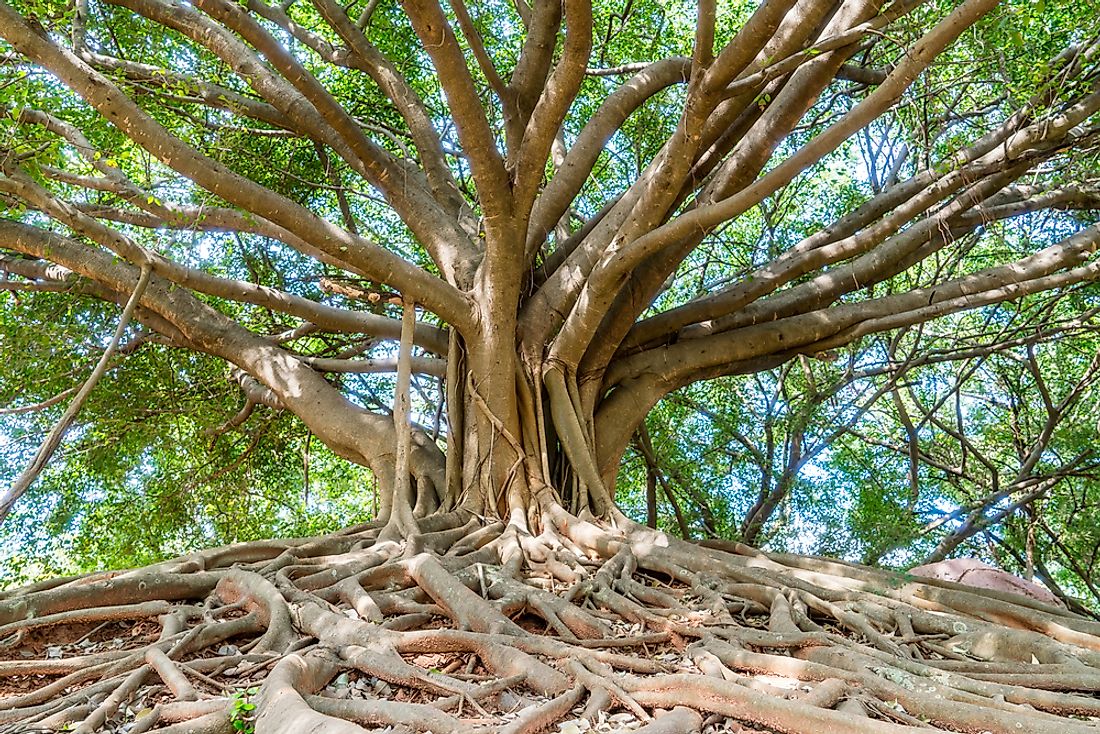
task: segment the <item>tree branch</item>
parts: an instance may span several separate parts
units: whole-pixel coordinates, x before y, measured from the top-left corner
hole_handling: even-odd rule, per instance
[[[94,388],[106,370],[115,352],[141,298],[149,282],[151,270],[146,266],[141,269],[140,276],[124,309],[112,338],[92,372],[77,393],[75,397],[40,447],[31,463],[15,480],[9,489],[0,499],[0,524],[7,517],[15,503],[32,485],[51,458]]]
[[[254,212],[285,228],[322,250],[347,262],[365,276],[417,295],[418,300],[453,324],[468,324],[469,308],[465,297],[451,286],[399,257],[343,230],[322,219],[300,205],[253,182],[197,151],[173,136],[100,74],[72,55],[38,34],[8,5],[0,3],[0,33],[18,51],[50,71],[132,139],[164,163],[226,201]]]

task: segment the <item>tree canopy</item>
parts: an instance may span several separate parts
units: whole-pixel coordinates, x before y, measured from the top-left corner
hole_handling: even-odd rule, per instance
[[[842,480],[860,461],[881,466],[895,457],[898,429],[868,426],[885,404],[944,410],[942,399],[915,394],[902,374],[936,381],[922,348],[950,372],[967,349],[1049,343],[1087,330],[1091,297],[1071,289],[1094,278],[1096,184],[1094,3],[901,3],[838,8],[826,2],[678,6],[654,4],[529,8],[524,4],[338,8],[320,3],[183,5],[144,3],[13,4],[9,10],[4,94],[6,299],[3,314],[6,467],[14,479],[101,352],[116,313],[147,266],[164,304],[138,303],[137,318],[63,451],[9,527],[36,526],[78,564],[141,563],[203,543],[330,528],[377,508],[373,477],[342,463],[331,451],[373,468],[395,461],[389,420],[371,423],[369,446],[350,449],[282,397],[268,357],[244,360],[241,345],[256,335],[340,391],[332,410],[389,417],[395,368],[401,297],[422,307],[412,383],[414,417],[436,444],[490,443],[452,469],[412,469],[436,504],[454,505],[462,493],[489,509],[480,486],[497,487],[495,512],[505,513],[504,482],[547,483],[576,509],[607,491],[645,413],[664,396],[694,415],[728,389],[742,407],[717,410],[749,444],[725,473],[740,476],[738,495],[706,500],[728,520],[706,528],[754,540],[800,478],[794,465],[829,474],[842,495],[868,489],[872,526],[906,480]],[[540,465],[509,473],[511,448],[467,391],[468,376],[486,385],[477,398]],[[950,319],[936,341],[911,324],[973,308],[973,321]],[[760,371],[754,379],[674,393],[701,379]],[[1042,409],[1027,379],[999,386],[1029,407]],[[534,425],[524,417],[519,392],[544,395],[544,372],[559,395],[533,401]],[[986,366],[969,366],[971,382],[996,380]],[[992,426],[999,420],[975,407],[964,417]],[[725,484],[692,472],[699,493]],[[446,385],[446,358],[462,367]],[[951,479],[988,486],[990,476]],[[916,422],[936,432],[932,414]]]

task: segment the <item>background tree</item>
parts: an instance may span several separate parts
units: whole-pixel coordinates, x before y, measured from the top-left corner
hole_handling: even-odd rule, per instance
[[[906,566],[934,562],[956,554],[984,556],[1029,577],[1036,573],[1035,553],[1054,561],[1039,575],[1057,590],[1064,583],[1095,606],[1093,574],[1062,544],[1050,544],[1051,536],[1070,534],[1055,506],[1073,507],[1070,523],[1083,528],[1095,518],[1088,497],[1095,484],[1095,315],[1078,311],[1083,293],[1072,292],[1005,306],[1000,313],[968,314],[835,352],[829,360],[798,360],[750,379],[716,380],[680,391],[664,401],[647,419],[650,454],[637,441],[620,477],[620,503],[635,516],[641,516],[651,475],[659,526],[683,536],[736,538],[774,548],[853,558],[872,565]],[[1039,530],[1034,517],[1042,516],[1049,532]],[[1079,548],[1081,558],[1091,558],[1093,547]]]

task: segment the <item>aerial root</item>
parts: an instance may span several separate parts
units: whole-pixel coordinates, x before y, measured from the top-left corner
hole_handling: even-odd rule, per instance
[[[406,562],[410,578],[440,606],[444,611],[460,628],[480,632],[502,632],[510,634],[522,634],[522,630],[496,607],[483,597],[465,586],[443,568],[436,558],[427,554],[420,554]]]
[[[177,701],[188,702],[196,700],[199,696],[185,674],[165,653],[158,648],[150,648],[146,653],[145,657],[146,661],[159,676],[171,691]]]
[[[576,685],[567,691],[552,699],[542,704],[529,708],[517,719],[513,723],[506,725],[499,730],[500,734],[535,734],[551,727],[556,722],[564,718],[582,698],[586,689],[581,685]]]
[[[31,630],[58,624],[73,623],[136,620],[149,617],[155,617],[167,613],[172,607],[167,601],[157,600],[143,603],[86,609],[79,609],[15,621],[0,627],[0,640],[5,640],[11,633],[24,633]],[[5,641],[5,645],[12,644]]]
[[[609,668],[603,667],[597,672],[591,671],[583,662],[572,660],[566,664],[567,669],[578,682],[582,684],[590,691],[603,690],[607,695],[610,701],[619,703],[632,712],[640,721],[648,721],[652,718],[647,711],[630,695],[614,682],[614,672]]]
[[[429,731],[440,734],[456,734],[461,730],[469,728],[469,724],[449,715],[430,705],[379,700],[339,700],[318,696],[308,696],[308,703],[315,710],[324,715],[348,720],[359,724],[371,726],[382,725],[407,726],[418,731]]]
[[[535,732],[573,721],[588,727],[611,719],[647,734],[702,731],[705,724],[730,720],[764,732],[830,731],[891,733],[926,731],[1059,734],[1100,733],[1100,624],[1032,600],[798,556],[765,555],[738,545],[703,549],[621,521],[613,528],[548,508],[550,523],[539,536],[499,523],[478,529],[463,512],[419,518],[420,533],[402,542],[378,539],[378,528],[366,526],[307,541],[267,541],[194,554],[146,569],[72,579],[5,594],[0,605],[0,698],[0,734],[32,729],[90,732],[127,725],[129,733],[222,734],[252,728],[260,734],[317,731],[354,733],[387,726],[407,731]]]
[[[627,681],[630,692],[640,704],[651,707],[668,708],[684,706],[692,709],[717,713],[736,719],[772,727],[783,732],[842,731],[857,734],[899,734],[911,731],[909,727],[897,726],[884,721],[852,716],[838,711],[807,705],[794,700],[759,694],[745,686],[729,685],[718,679],[696,675],[669,675],[653,681]]]
[[[244,602],[245,608],[258,614],[260,622],[266,627],[266,631],[254,648],[257,652],[286,650],[297,637],[293,625],[290,610],[282,595],[274,584],[255,573],[231,569],[218,583],[216,593],[228,604]]]
[[[609,634],[608,626],[601,620],[579,607],[552,593],[501,575],[486,590],[487,597],[498,603],[505,615],[529,611],[541,618],[560,636],[572,639],[597,639],[605,637]]]
[[[610,709],[612,702],[611,694],[604,688],[597,688],[590,691],[587,703],[581,713],[580,718],[590,723],[597,721]]]
[[[704,721],[702,716],[693,709],[681,706],[677,706],[670,711],[659,716],[646,725],[634,730],[634,734],[697,734],[701,731]]]
[[[127,675],[108,697],[93,710],[88,715],[73,731],[77,734],[91,734],[101,729],[104,725],[134,693],[144,682],[150,671],[150,666],[143,665]]]
[[[262,686],[257,707],[256,730],[270,734],[298,734],[302,732],[322,731],[332,734],[361,734],[362,729],[344,719],[326,715],[315,710],[303,699],[303,692],[312,693],[320,688],[335,675],[337,667],[326,658],[317,656],[305,657],[298,655],[288,655],[276,664]]]

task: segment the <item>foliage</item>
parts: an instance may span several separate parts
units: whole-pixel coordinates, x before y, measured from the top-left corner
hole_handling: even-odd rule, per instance
[[[253,734],[255,727],[254,723],[256,704],[251,701],[259,692],[259,687],[249,687],[249,688],[236,691],[231,695],[230,719],[233,729],[240,734]]]

